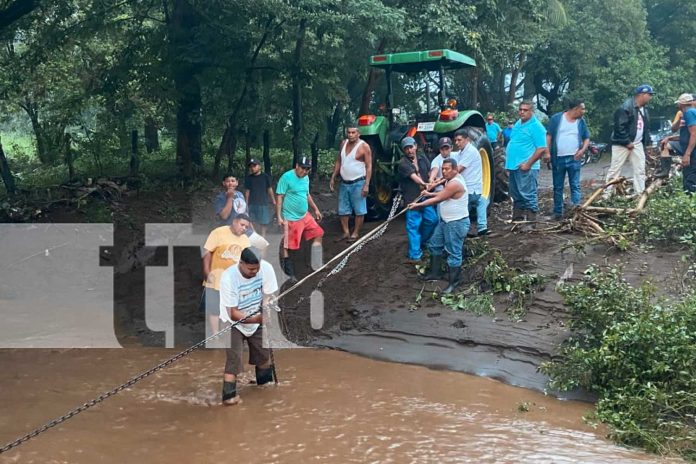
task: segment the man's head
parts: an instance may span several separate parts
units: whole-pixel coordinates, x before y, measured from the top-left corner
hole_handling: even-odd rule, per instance
[[[652,98],[654,94],[654,90],[650,85],[646,84],[642,84],[634,89],[635,101],[637,106],[641,107],[646,105]]]
[[[439,141],[439,150],[442,156],[445,158],[449,156],[451,152],[452,148],[452,140],[448,137],[442,137]]]
[[[251,248],[246,248],[242,251],[239,263],[239,268],[240,272],[244,277],[248,279],[252,278],[256,276],[260,269],[260,261],[256,254],[252,250]]]
[[[582,99],[575,98],[571,98],[566,104],[567,112],[570,117],[575,119],[579,119],[583,117],[585,113],[585,105]]]
[[[518,111],[519,117],[522,122],[526,122],[532,118],[534,109],[534,103],[530,101],[523,101],[519,104]]]
[[[251,221],[247,214],[239,214],[233,219],[230,227],[232,231],[235,235],[240,236],[244,235],[250,226]]]
[[[693,95],[688,93],[683,93],[685,94],[680,95],[678,99],[674,103],[678,105],[679,109],[683,111],[688,108],[694,105],[694,97]]]
[[[494,116],[490,114],[489,114],[486,119],[488,124],[492,124],[494,121]]]
[[[298,158],[298,161],[295,167],[295,172],[297,176],[301,178],[307,176],[311,169],[311,159],[308,157],[303,155]]]
[[[234,176],[230,175],[226,175],[223,179],[222,184],[224,190],[226,191],[236,189],[238,186],[238,181]]]
[[[405,137],[400,144],[401,149],[405,155],[409,157],[409,158],[413,158],[416,154],[416,142],[414,138],[410,137]]]
[[[346,127],[346,136],[349,142],[353,143],[357,141],[359,139],[360,135],[359,129],[355,126],[350,126]]]
[[[249,170],[252,174],[257,174],[260,172],[261,168],[260,163],[257,159],[253,158],[251,159],[250,159],[248,164]]]
[[[458,150],[464,149],[470,140],[470,136],[467,130],[460,129],[455,132],[454,137],[454,142]]]
[[[457,166],[457,162],[452,158],[448,158],[443,161],[442,166],[442,174],[445,179],[449,180],[455,177],[458,173]]]
[[[509,127],[507,128],[512,128],[514,124],[514,121],[508,121],[507,126]]]

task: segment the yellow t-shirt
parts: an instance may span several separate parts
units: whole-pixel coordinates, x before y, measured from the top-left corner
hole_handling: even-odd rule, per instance
[[[214,229],[209,235],[204,245],[204,249],[212,254],[212,258],[208,280],[202,284],[205,286],[219,291],[220,278],[224,270],[233,265],[239,262],[242,251],[246,248],[250,246],[249,238],[245,235],[238,236],[234,234],[229,226],[225,225]]]

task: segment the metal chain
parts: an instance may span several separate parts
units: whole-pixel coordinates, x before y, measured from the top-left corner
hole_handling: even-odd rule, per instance
[[[16,447],[53,427],[102,402],[108,398],[131,386],[171,364],[203,346],[208,342],[227,332],[237,325],[262,311],[259,309],[247,315],[247,316],[210,336],[152,368],[140,374],[133,377],[124,383],[113,389],[103,393],[97,397],[71,410],[65,414],[49,422],[0,448],[0,455]]]
[[[133,377],[124,383],[73,409],[61,416],[51,421],[0,448],[0,455],[22,444],[55,426],[60,424],[86,410],[157,372],[205,345],[209,341],[217,338],[261,311],[260,309],[251,313],[242,319],[232,324],[148,370]],[[388,219],[377,229],[374,235],[365,240],[357,246],[338,263],[329,273],[320,280],[316,287],[319,288],[329,276],[336,275],[345,268],[351,256],[362,249],[364,245],[382,236],[389,224],[396,214],[401,202],[401,195],[399,192],[394,198]],[[281,296],[289,293],[302,282],[298,282],[295,286],[285,291]],[[298,300],[299,304],[304,298]]]

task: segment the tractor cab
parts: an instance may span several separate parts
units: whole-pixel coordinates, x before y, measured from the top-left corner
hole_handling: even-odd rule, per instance
[[[485,197],[493,194],[493,170],[494,166],[492,149],[485,136],[485,120],[479,112],[471,110],[460,110],[456,100],[448,98],[445,72],[476,67],[475,60],[463,54],[446,49],[374,55],[370,59],[370,66],[383,69],[386,82],[386,99],[380,106],[379,114],[363,114],[358,117],[358,127],[362,137],[370,146],[373,156],[373,172],[369,197],[370,215],[374,217],[383,217],[389,210],[396,183],[395,173],[401,154],[399,143],[406,136],[414,137],[418,144],[418,149],[432,159],[438,152],[438,138],[446,136],[452,137],[455,131],[465,128],[485,161],[483,169],[489,180],[484,188]],[[413,74],[427,73],[427,83],[425,87],[425,105],[420,105],[423,112],[408,120],[404,126],[399,107],[394,106],[393,89],[394,73]],[[438,73],[433,90],[431,83],[431,73]],[[436,92],[436,105],[432,105],[432,90]]]

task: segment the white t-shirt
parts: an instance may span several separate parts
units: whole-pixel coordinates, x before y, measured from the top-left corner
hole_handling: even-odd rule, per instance
[[[569,122],[564,115],[562,115],[556,138],[556,144],[557,156],[561,157],[574,155],[577,151],[579,147],[579,121]]]
[[[260,308],[264,295],[269,295],[279,290],[273,266],[265,260],[261,260],[260,271],[251,279],[245,278],[239,270],[239,264],[230,267],[223,272],[220,282],[220,319],[226,322],[233,323],[226,308],[235,307],[247,316]],[[243,323],[235,326],[241,333],[248,337],[254,334],[260,324],[249,324]]]
[[[481,194],[483,189],[483,184],[482,177],[483,173],[482,166],[481,157],[478,151],[470,141],[457,155],[457,162],[458,166],[463,166],[464,170],[461,174],[465,182],[469,194]]]
[[[642,108],[639,107],[637,120],[636,125],[637,125],[636,136],[634,140],[634,144],[642,143],[644,131],[644,117]]]
[[[453,153],[446,158],[443,157],[442,154],[438,154],[431,162],[431,168],[430,166],[431,172],[434,167],[438,169],[436,180],[442,178],[442,164],[445,159],[453,159],[457,162],[459,161],[455,158]],[[434,190],[435,192],[440,191],[444,189],[444,185],[438,185]]]

